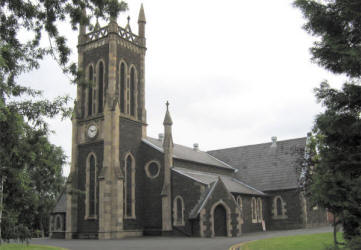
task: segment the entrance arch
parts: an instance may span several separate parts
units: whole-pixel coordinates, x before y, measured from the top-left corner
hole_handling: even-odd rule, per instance
[[[227,236],[227,213],[225,207],[221,204],[219,204],[214,210],[213,218],[214,224],[214,232],[215,236]]]

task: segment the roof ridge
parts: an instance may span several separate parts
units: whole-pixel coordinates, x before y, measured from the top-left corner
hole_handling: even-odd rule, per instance
[[[208,154],[208,152],[212,152],[224,150],[233,149],[249,147],[254,146],[264,145],[268,144],[272,144],[272,142],[269,142],[265,143],[260,143],[245,145],[241,146],[237,146],[233,147],[223,148],[212,150],[206,151]],[[299,138],[295,138],[283,140],[276,141],[278,142],[276,143],[285,142],[296,140],[305,139],[308,137],[300,137]]]

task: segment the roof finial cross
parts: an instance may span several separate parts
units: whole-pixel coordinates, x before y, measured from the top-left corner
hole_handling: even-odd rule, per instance
[[[169,104],[169,103],[170,102],[166,101],[167,110],[168,110]]]

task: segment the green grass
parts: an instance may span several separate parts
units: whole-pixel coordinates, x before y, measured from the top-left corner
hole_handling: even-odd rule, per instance
[[[58,247],[49,246],[41,245],[36,245],[28,244],[30,245],[22,244],[3,244],[0,246],[0,250],[66,250],[66,249]]]
[[[327,246],[333,244],[333,233],[322,233],[320,234],[305,235],[291,236],[281,237],[266,239],[250,242],[242,246],[241,250],[323,250]],[[341,233],[339,233],[338,238],[339,242],[342,237]]]

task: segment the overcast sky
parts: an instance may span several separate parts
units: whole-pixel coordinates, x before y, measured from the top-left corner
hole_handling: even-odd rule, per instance
[[[173,136],[175,143],[191,146],[197,141],[201,150],[207,150],[268,142],[272,136],[278,136],[278,141],[305,136],[311,128],[316,115],[321,111],[321,106],[316,102],[313,91],[321,81],[328,79],[332,87],[340,88],[343,79],[342,75],[337,77],[310,62],[309,48],[315,40],[301,28],[304,22],[300,10],[293,8],[292,1],[271,1],[267,0],[251,1],[227,0],[223,1],[207,0],[155,0],[128,0],[129,11],[118,16],[118,24],[124,27],[126,23],[126,17],[130,14],[132,31],[137,33],[137,18],[140,5],[143,1],[147,21],[146,28],[147,45],[146,64],[146,104],[148,128],[148,136],[156,137],[163,132],[163,122],[166,101],[170,101],[170,110],[173,121]],[[53,60],[49,58],[42,63],[39,70],[23,76],[20,80],[25,81],[35,88],[44,90],[44,97],[51,98],[65,94],[75,97],[75,88]],[[51,120],[50,124],[55,133],[50,136],[52,143],[62,146],[70,160],[71,144],[71,121]],[[73,51],[72,60],[77,60],[76,48],[77,33],[71,31],[69,27],[62,25],[62,29],[66,34]],[[64,176],[70,172],[67,165],[64,169]]]

